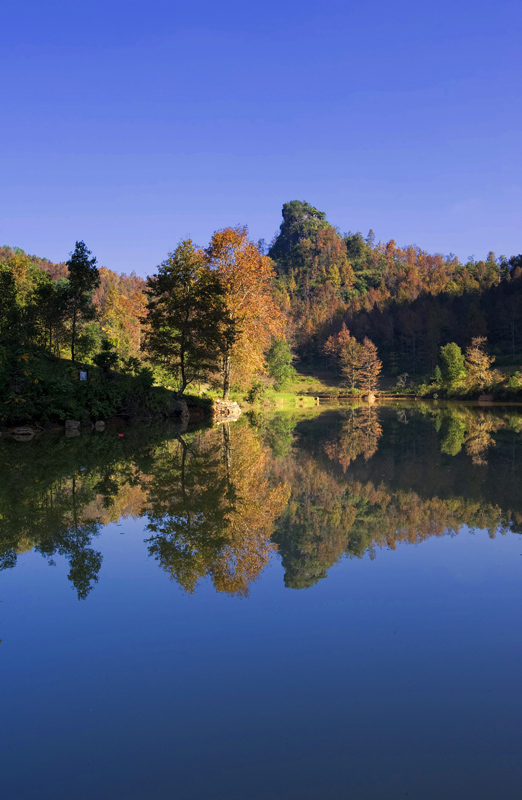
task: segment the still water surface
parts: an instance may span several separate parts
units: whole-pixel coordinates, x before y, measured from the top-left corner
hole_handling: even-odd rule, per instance
[[[0,796],[6,800],[160,799],[209,800],[309,800],[318,798],[508,800],[522,797],[521,579],[522,575],[522,415],[515,409],[476,409],[427,405],[412,408],[346,408],[245,417],[231,426],[183,431],[171,426],[84,433],[73,439],[48,434],[26,443],[0,438],[0,673],[1,677]]]

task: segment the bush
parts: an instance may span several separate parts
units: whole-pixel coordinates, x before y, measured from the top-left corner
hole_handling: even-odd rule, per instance
[[[255,380],[245,396],[245,400],[250,403],[254,403],[260,400],[264,393],[265,388],[260,382]]]

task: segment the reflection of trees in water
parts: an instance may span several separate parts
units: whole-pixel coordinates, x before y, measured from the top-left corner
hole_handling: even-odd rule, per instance
[[[488,529],[493,537],[498,529],[505,530],[506,526],[500,507],[490,503],[456,497],[442,499],[436,496],[426,499],[414,491],[392,490],[384,484],[356,480],[332,473],[312,457],[301,453],[299,459],[289,461],[278,472],[279,477],[288,481],[291,487],[290,499],[284,513],[277,526],[275,537],[285,570],[285,585],[294,588],[305,588],[326,577],[328,569],[344,555],[361,558],[367,552],[372,559],[379,548],[395,549],[399,543],[420,543],[433,536],[456,535],[464,525],[473,528]]]
[[[325,450],[329,458],[338,462],[345,471],[353,460],[362,454],[367,461],[374,455],[378,447],[379,440],[382,434],[382,428],[380,424],[378,412],[373,406],[369,405],[361,408],[351,408],[342,413],[346,420],[342,426],[339,436],[325,444]]]
[[[485,417],[484,415],[479,415],[469,423],[466,431],[465,442],[466,453],[471,457],[473,464],[481,466],[487,465],[486,453],[491,446],[495,444],[492,434],[499,430],[503,426],[502,422],[497,419]]]
[[[487,530],[492,538],[497,532],[520,531],[521,510],[500,506],[496,501],[498,491],[491,491],[492,501],[483,496],[483,479],[473,466],[487,467],[486,452],[495,453],[494,475],[499,475],[499,461],[510,478],[516,473],[515,443],[522,428],[522,417],[517,414],[465,407],[439,408],[431,404],[419,404],[414,411],[401,409],[399,415],[391,409],[349,409],[340,430],[334,424],[335,434],[328,434],[325,450],[331,465],[314,455],[321,441],[307,453],[300,451],[298,458],[288,459],[277,467],[277,475],[291,486],[290,501],[277,527],[275,538],[282,556],[286,585],[296,588],[308,587],[327,574],[327,570],[342,556],[360,557],[367,552],[372,558],[380,547],[395,549],[400,542],[419,543],[432,536],[457,535],[463,526]],[[513,432],[507,456],[495,450],[495,432]],[[443,461],[445,455],[457,456],[462,449],[465,464],[460,460]],[[454,470],[463,494],[456,493],[451,475]],[[382,480],[385,474],[397,477],[402,486]],[[385,437],[381,438],[383,418],[388,420]],[[391,421],[394,414],[403,435]],[[357,455],[365,455],[365,461],[356,461]],[[511,501],[513,495],[508,488],[506,495]],[[433,418],[435,430],[426,418]],[[334,468],[338,463],[343,473]]]
[[[149,551],[185,590],[191,592],[202,577],[209,576],[218,591],[242,595],[247,594],[249,585],[260,573],[268,561],[273,548],[270,538],[275,521],[282,511],[286,501],[286,491],[283,485],[272,487],[269,478],[268,461],[269,451],[249,426],[224,424],[221,428],[197,434],[189,443],[180,438],[165,445],[157,454],[149,494],[149,529],[153,534],[149,540]]]
[[[421,408],[424,412],[434,417],[437,430],[441,430],[441,451],[447,455],[456,456],[463,448],[475,466],[487,466],[487,451],[495,445],[494,434],[501,430],[512,429],[518,432],[520,429],[512,414],[473,409],[466,407],[435,409],[425,404]]]
[[[98,578],[103,559],[93,543],[103,525],[122,518],[149,515],[147,546],[152,557],[187,591],[192,592],[200,579],[209,577],[217,591],[244,596],[278,545],[285,570],[285,584],[297,588],[315,584],[343,554],[354,558],[405,542],[421,542],[430,536],[455,535],[463,525],[497,531],[522,531],[522,509],[518,503],[521,415],[513,412],[420,404],[406,413],[372,407],[353,408],[296,424],[296,416],[282,414],[244,419],[233,425],[181,434],[178,429],[130,431],[123,440],[110,435],[77,437],[73,440],[49,437],[27,443],[0,441],[0,569],[15,566],[18,553],[34,548],[50,561],[60,555],[69,561],[69,578],[80,596],[85,598]]]
[[[407,424],[416,411],[432,417],[441,436],[440,450],[447,455],[457,456],[463,448],[475,466],[487,466],[487,451],[495,445],[494,434],[501,430],[510,429],[520,432],[522,428],[522,417],[516,414],[461,406],[439,408],[427,403],[418,403],[414,409],[397,408],[397,420],[402,424]],[[382,428],[379,416],[382,410],[374,406],[352,407],[342,413],[345,420],[340,431],[325,444],[325,450],[330,459],[338,462],[345,471],[360,454],[367,460],[373,457],[377,451],[382,434]]]
[[[135,467],[129,459],[122,444],[109,437],[79,437],[75,441],[49,436],[39,440],[21,445],[12,441],[3,442],[0,460],[0,568],[15,567],[19,553],[32,549],[42,554],[52,566],[56,556],[63,556],[69,563],[69,577],[80,599],[85,598],[97,581],[103,556],[91,546],[103,525],[127,516],[137,516],[143,505],[143,494],[140,489]]]
[[[113,435],[105,438],[105,447],[97,447],[102,437],[72,443],[54,439],[51,446],[44,447],[42,440],[29,450],[16,449],[15,443],[5,450],[4,471],[6,480],[0,483],[0,568],[14,567],[19,552],[31,549],[41,553],[53,564],[53,556],[64,556],[70,563],[69,577],[81,598],[86,597],[97,580],[102,561],[101,554],[92,548],[92,542],[104,524],[129,516],[149,515],[149,551],[184,589],[191,592],[200,578],[210,576],[217,590],[233,594],[247,594],[249,585],[265,566],[273,549],[271,538],[275,521],[285,505],[287,495],[285,487],[271,484],[269,472],[269,449],[250,426],[241,424],[166,438],[160,443],[139,441],[135,450],[130,442],[127,453]]]

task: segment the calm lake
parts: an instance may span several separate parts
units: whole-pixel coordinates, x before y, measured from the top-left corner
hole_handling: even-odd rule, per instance
[[[515,408],[485,408],[427,403],[409,407],[343,407],[248,415],[229,425],[183,431],[174,425],[83,431],[76,437],[47,433],[24,443],[0,436],[0,674],[1,678],[0,795],[3,800],[317,800],[321,799],[518,800],[522,795],[522,410]]]

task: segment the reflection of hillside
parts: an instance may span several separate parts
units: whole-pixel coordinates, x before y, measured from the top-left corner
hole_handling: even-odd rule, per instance
[[[184,433],[175,427],[137,428],[119,439],[115,433],[87,434],[72,440],[48,435],[26,444],[0,439],[0,569],[16,566],[18,554],[34,548],[52,564],[58,555],[69,562],[69,577],[79,596],[85,598],[98,578],[103,559],[94,544],[102,526],[125,517],[148,517],[146,547],[159,564],[186,591],[192,592],[200,579],[209,578],[218,591],[243,596],[266,565],[276,544],[282,557],[286,585],[297,588],[313,585],[342,556],[374,556],[380,547],[395,548],[400,542],[417,543],[433,536],[455,535],[464,525],[496,531],[522,531],[522,502],[520,482],[522,416],[512,411],[419,403],[413,408],[345,408],[299,419],[283,413],[265,417],[252,415],[233,425]]]
[[[520,531],[522,507],[512,508],[519,502],[517,465],[520,457],[520,417],[460,407],[439,409],[428,405],[420,409],[424,416],[412,411],[389,409],[370,409],[326,414],[322,426],[303,425],[296,427],[300,446],[299,453],[277,464],[277,475],[292,487],[289,503],[277,527],[275,538],[282,556],[286,585],[296,588],[308,587],[327,574],[327,570],[343,555],[360,557],[366,552],[373,558],[378,547],[394,548],[401,542],[418,543],[432,536],[455,535],[464,526],[489,530],[491,537],[498,531]],[[496,489],[488,490],[488,478],[482,474],[485,467]],[[509,447],[504,441],[496,440],[494,433],[501,433],[509,439]],[[496,498],[509,498],[503,509]],[[384,432],[380,442],[373,431]]]
[[[457,497],[445,501],[437,497],[426,500],[413,491],[391,491],[385,485],[359,481],[331,474],[314,459],[301,454],[299,462],[292,460],[278,472],[279,477],[288,481],[291,487],[291,496],[287,507],[277,527],[276,539],[285,569],[285,584],[293,588],[303,588],[326,576],[328,569],[344,554],[351,557],[360,557],[366,553],[373,557],[377,548],[389,547],[394,550],[400,542],[419,543],[430,537],[458,533],[463,525],[489,529],[492,534],[503,524],[501,510],[498,506]]]

